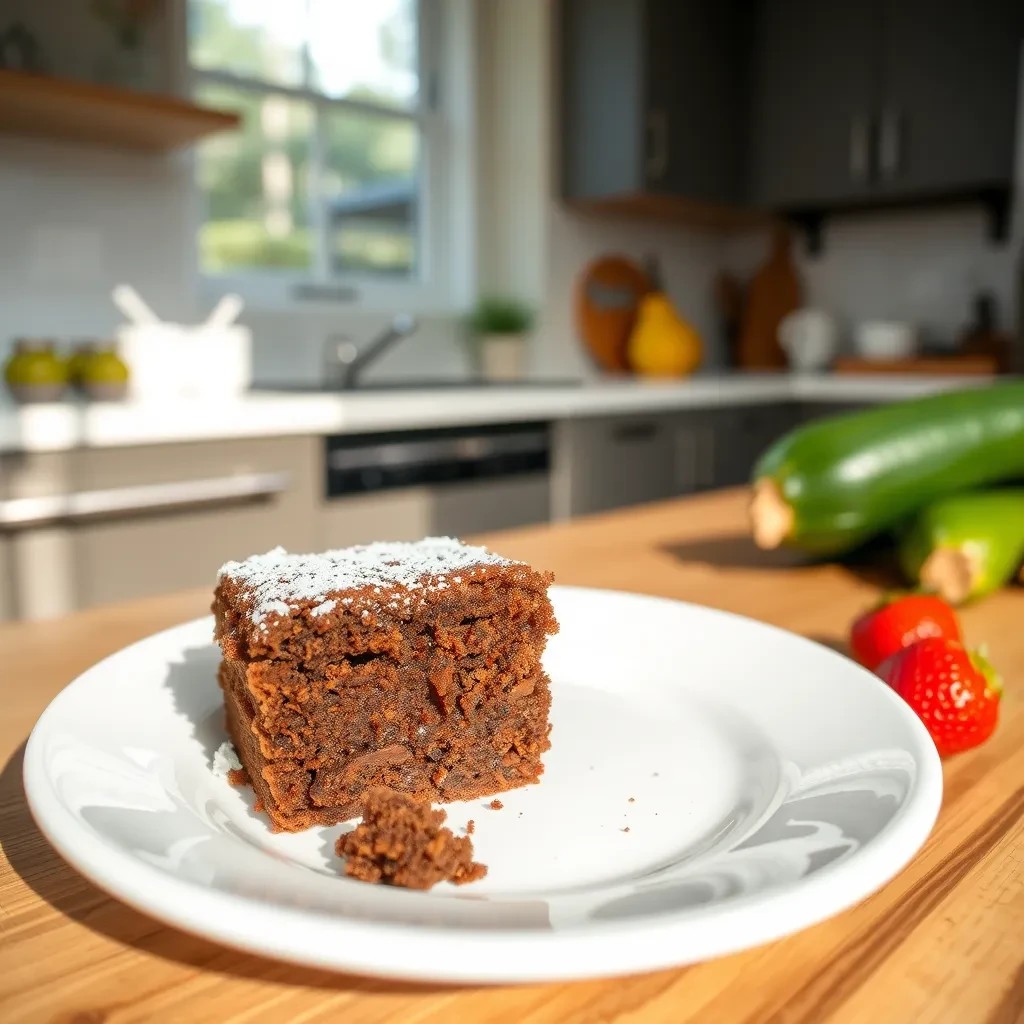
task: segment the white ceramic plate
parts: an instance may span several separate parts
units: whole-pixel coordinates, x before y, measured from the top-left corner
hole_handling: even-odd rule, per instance
[[[343,878],[332,848],[341,827],[275,836],[252,810],[252,791],[233,787],[211,770],[212,755],[224,739],[211,620],[193,622],[147,638],[94,666],[55,698],[30,737],[25,760],[26,791],[40,829],[72,865],[112,895],[168,923],[231,945],[309,965],[406,978],[487,982],[569,978],[628,973],[695,961],[762,943],[824,919],[866,896],[893,876],[917,851],[932,827],[941,799],[941,771],[934,747],[917,719],[883,683],[831,650],[774,628],[721,612],[662,599],[592,590],[554,588],[552,594],[562,630],[551,642],[545,662],[553,680],[552,742],[542,783],[502,795],[503,810],[491,810],[483,800],[448,806],[449,824],[458,829],[474,818],[476,854],[491,870],[480,883],[413,893]]]

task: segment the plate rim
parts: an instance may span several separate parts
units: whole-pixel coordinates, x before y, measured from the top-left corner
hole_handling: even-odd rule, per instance
[[[760,946],[833,917],[877,891],[899,874],[925,843],[937,819],[943,796],[942,765],[935,747],[922,722],[884,682],[843,655],[814,640],[742,614],[675,598],[607,588],[555,585],[551,595],[579,593],[665,604],[780,634],[789,642],[811,645],[882,692],[908,729],[908,749],[918,770],[902,809],[876,838],[849,858],[783,889],[752,894],[732,901],[623,921],[606,921],[560,929],[484,929],[374,921],[328,912],[265,903],[168,874],[90,833],[63,804],[46,771],[42,749],[48,723],[71,688],[85,685],[110,662],[136,647],[212,622],[212,615],[198,617],[149,634],[100,659],[65,685],[39,716],[26,743],[23,772],[26,800],[37,828],[68,864],[112,898],[184,932],[257,955],[314,968],[388,978],[445,983],[495,984],[574,980],[625,975],[680,966]]]

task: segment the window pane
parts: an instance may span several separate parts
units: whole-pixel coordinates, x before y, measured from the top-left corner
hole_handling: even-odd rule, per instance
[[[325,220],[330,227],[329,250],[333,271],[409,275],[416,265],[416,233],[419,190],[417,175],[419,156],[419,133],[417,124],[411,120],[339,109],[325,111],[323,129],[325,154],[324,183]]]
[[[189,0],[189,44],[191,63],[201,69],[224,71],[277,84],[300,87],[303,83],[303,63],[302,52],[307,26],[304,0]]]
[[[418,80],[416,0],[310,0],[310,32],[309,43],[311,87],[333,97],[359,99],[405,109],[413,108],[417,100]]]
[[[254,93],[206,83],[197,91],[201,102],[242,113],[243,121],[239,131],[216,136],[199,146],[198,175],[206,206],[206,217],[200,233],[201,268],[212,273],[247,268],[311,268],[313,248],[309,223],[309,170],[313,117],[310,105],[271,93]]]

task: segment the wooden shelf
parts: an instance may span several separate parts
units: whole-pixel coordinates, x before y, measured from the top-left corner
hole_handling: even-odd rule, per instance
[[[164,152],[186,146],[207,135],[237,127],[241,118],[236,114],[204,108],[174,97],[134,92],[129,90],[23,72],[0,69],[0,133],[81,142],[95,145],[153,152]]]

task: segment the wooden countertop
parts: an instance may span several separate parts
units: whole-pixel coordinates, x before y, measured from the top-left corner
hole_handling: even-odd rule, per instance
[[[907,869],[873,897],[834,919],[768,946],[689,968],[607,981],[481,989],[398,984],[303,969],[240,953],[168,928],[111,899],[73,872],[37,833],[25,805],[21,779],[22,746],[39,713],[60,688],[93,661],[150,632],[207,612],[208,593],[195,592],[82,614],[56,623],[0,626],[0,765],[0,929],[0,1018],[12,1022],[61,1021],[317,1022],[446,1022],[460,1014],[472,1022],[548,1022],[637,1021],[805,1024],[826,1022],[1001,1024],[1024,1021],[1024,671],[1024,589],[996,595],[963,615],[970,643],[985,640],[1008,682],[1001,725],[993,740],[978,750],[946,762],[944,806],[932,837]],[[869,568],[856,573],[834,566],[803,567],[791,554],[759,552],[747,541],[742,497],[735,492],[706,495],[551,528],[518,531],[492,540],[502,551],[554,569],[560,582],[646,592],[703,602],[772,622],[828,643],[841,643],[848,621],[875,593]]]

